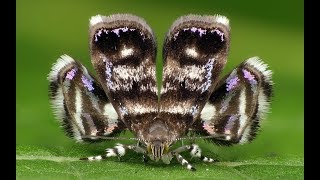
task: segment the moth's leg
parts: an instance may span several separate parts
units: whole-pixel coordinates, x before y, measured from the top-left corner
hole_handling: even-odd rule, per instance
[[[180,155],[180,154],[173,151],[172,150],[172,155],[175,155],[179,163],[180,163],[184,166],[189,170],[195,171],[196,170],[188,161],[183,158],[184,157]]]
[[[197,157],[198,158],[205,162],[213,162],[218,161],[213,159],[202,155],[201,152],[201,150],[198,145],[194,144],[191,145],[186,145],[178,148],[172,151],[173,154],[177,153],[178,154],[185,151],[189,151],[191,156],[193,157]]]
[[[187,151],[192,147],[189,145],[186,145],[182,146],[172,151],[171,154],[176,156],[177,159],[179,163],[180,163],[184,166],[189,170],[195,171],[196,169],[186,160],[184,159],[186,158],[182,158],[184,157],[179,154],[182,152]]]
[[[189,151],[191,156],[194,157],[196,157],[200,159],[205,162],[216,162],[217,160],[204,156],[202,154],[201,150],[199,146],[195,144],[191,144],[193,145],[190,145],[188,151]]]
[[[120,144],[118,143],[114,148],[110,148],[106,149],[106,154],[97,156],[93,156],[89,157],[80,158],[80,160],[87,160],[91,161],[105,159],[109,157],[114,157],[116,156],[120,158],[120,157],[124,156],[127,150],[129,149],[134,151],[138,153],[142,153],[145,154],[146,152],[145,150],[137,145],[126,145]]]
[[[146,152],[144,155],[143,153],[143,159],[144,163],[147,163],[148,161]]]
[[[120,157],[125,155],[127,149],[129,149],[128,146],[121,144],[118,143],[114,148],[110,148],[106,149],[106,154],[102,155],[88,157],[80,158],[80,160],[87,160],[91,161],[105,159],[109,157],[113,157],[116,156]]]

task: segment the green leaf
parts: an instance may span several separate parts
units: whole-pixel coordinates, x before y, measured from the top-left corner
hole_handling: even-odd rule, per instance
[[[129,151],[120,161],[116,158],[111,158],[107,160],[90,162],[88,161],[80,161],[78,157],[96,155],[103,152],[103,146],[95,144],[84,145],[78,144],[69,147],[60,147],[53,148],[49,147],[27,146],[17,146],[16,153],[16,175],[17,179],[66,179],[129,179],[192,179],[196,178],[207,179],[272,179],[276,178],[283,179],[303,179],[304,169],[303,157],[291,156],[284,156],[280,157],[274,154],[266,157],[262,157],[251,159],[231,161],[222,161],[214,163],[205,163],[197,159],[193,159],[189,161],[198,169],[194,172],[189,171],[179,164],[175,159],[168,165],[161,163],[150,162],[143,164],[141,155]],[[182,154],[188,159],[188,154]],[[205,149],[204,152],[207,156],[208,153]]]

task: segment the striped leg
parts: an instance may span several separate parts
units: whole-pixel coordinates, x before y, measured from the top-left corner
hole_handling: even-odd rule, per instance
[[[206,157],[201,154],[201,150],[198,145],[194,144],[190,145],[186,145],[178,148],[171,152],[174,156],[175,154],[177,159],[182,165],[187,167],[187,169],[192,170],[196,170],[193,166],[180,155],[180,153],[185,151],[189,151],[191,156],[194,157],[196,157],[200,159],[205,162],[213,162],[217,161],[211,158]]]
[[[192,157],[196,157],[200,159],[205,162],[215,162],[218,161],[211,158],[206,157],[201,154],[201,150],[199,146],[195,144],[191,144],[193,145],[189,146],[188,150],[190,153]]]
[[[178,161],[179,162],[189,170],[195,171],[196,169],[186,160],[179,154],[177,153],[173,153],[175,154]]]
[[[97,156],[93,156],[89,157],[80,158],[80,160],[86,160],[90,161],[99,160],[105,159],[109,157],[114,157],[116,156],[120,158],[120,157],[125,155],[127,149],[130,149],[138,153],[142,153],[145,154],[145,150],[142,148],[136,145],[126,145],[120,144],[118,143],[114,148],[110,148],[106,149],[106,154]]]

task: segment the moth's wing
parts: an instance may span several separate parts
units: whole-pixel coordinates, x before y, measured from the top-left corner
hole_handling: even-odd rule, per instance
[[[158,107],[158,101],[155,64],[156,50],[156,46],[153,32],[143,19],[133,15],[125,14],[118,14],[109,16],[102,16],[98,15],[91,18],[90,25],[90,37],[89,37],[92,62],[103,88],[120,118],[128,128],[134,132],[139,132],[135,129],[135,125],[146,122],[150,118],[152,113],[156,114]]]
[[[210,97],[203,110],[201,113],[201,120],[194,124],[193,130],[199,132],[203,135],[208,135],[213,136],[212,141],[218,144],[227,145],[249,142],[255,138],[261,120],[265,118],[265,116],[269,109],[272,90],[271,70],[267,70],[267,65],[262,62],[258,57],[254,57],[248,59],[242,63],[229,74],[224,77],[219,83],[219,84]]]
[[[65,55],[62,55],[53,66],[51,71],[48,76],[48,79],[50,83],[49,90],[51,104],[57,118],[60,121],[68,136],[72,137],[78,141],[87,140],[98,140],[93,136],[110,136],[125,129],[124,124],[118,120],[118,116],[108,99],[100,84],[87,70],[84,66],[69,56]],[[83,136],[92,136],[92,138],[83,138]]]
[[[168,33],[164,44],[163,55],[164,60],[162,85],[160,95],[160,113],[173,119],[169,121],[182,132],[177,132],[182,135],[199,116],[201,111],[218,81],[217,80],[227,60],[230,39],[229,35],[230,33],[229,22],[227,18],[219,15],[211,16],[188,15],[181,17],[174,22]]]

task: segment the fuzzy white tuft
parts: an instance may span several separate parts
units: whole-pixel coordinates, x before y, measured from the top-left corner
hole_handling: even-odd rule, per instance
[[[193,143],[193,148],[190,153],[192,157],[199,157],[200,159],[201,155],[201,150],[198,145],[194,144]]]
[[[90,26],[93,26],[101,22],[103,22],[103,16],[101,15],[95,15],[97,16],[92,16],[90,19]]]
[[[114,150],[109,148],[109,149],[106,150],[107,153],[106,154],[107,157],[117,156],[117,155],[114,151]]]
[[[229,26],[229,19],[227,17],[217,14],[215,16],[214,14],[215,21],[219,23],[226,25],[224,26]]]
[[[59,57],[61,58],[58,58],[56,63],[54,63],[51,69],[50,73],[49,73],[47,78],[50,82],[57,81],[58,75],[61,69],[67,66],[67,65],[72,63],[75,62],[73,58],[65,54],[61,56]]]
[[[264,79],[268,82],[272,84],[271,78],[272,74],[272,71],[267,69],[268,67],[268,65],[263,62],[259,57],[252,57],[248,59],[245,61],[245,65],[246,64],[251,66],[260,72],[264,75]]]
[[[118,143],[115,147],[115,150],[116,148],[119,156],[124,156],[126,151],[125,150],[124,146],[123,145]]]
[[[188,170],[192,170],[193,168],[193,166],[189,164],[188,163],[187,168]]]

